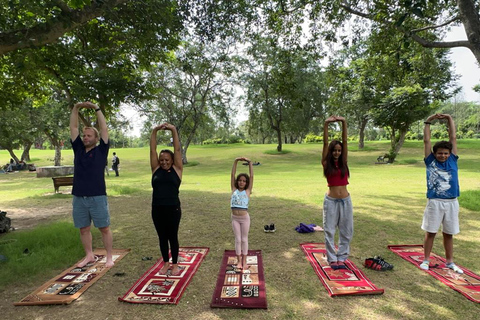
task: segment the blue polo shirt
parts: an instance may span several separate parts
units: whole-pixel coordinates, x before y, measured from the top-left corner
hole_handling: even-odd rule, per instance
[[[105,163],[106,163],[109,150],[109,143],[105,144],[102,138],[100,139],[100,143],[88,152],[86,152],[85,147],[81,138],[78,135],[75,140],[71,142],[74,153],[74,176],[72,194],[76,196],[97,196],[106,195],[106,186],[104,177]]]
[[[426,166],[427,190],[427,198],[432,199],[450,199],[457,198],[460,194],[458,176],[458,168],[457,164],[458,156],[452,153],[445,162],[438,162],[432,152],[428,157],[424,159]]]

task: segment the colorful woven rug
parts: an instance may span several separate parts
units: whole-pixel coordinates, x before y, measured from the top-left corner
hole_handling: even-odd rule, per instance
[[[463,267],[459,266],[464,272],[464,274],[459,274],[450,269],[445,266],[446,260],[442,257],[431,252],[430,259],[430,267],[428,271],[425,271],[451,288],[459,292],[469,299],[480,304],[480,276]],[[420,265],[423,261],[424,256],[423,245],[389,245],[388,247],[391,251],[420,268]]]
[[[260,250],[249,250],[247,257],[247,268],[240,269],[236,268],[237,260],[236,255],[234,250],[225,250],[217,280],[217,282],[210,306],[222,308],[254,308],[267,309],[266,295],[262,256]]]
[[[329,265],[327,261],[325,247],[323,243],[302,243],[300,246],[306,255],[318,277],[319,277],[330,296],[357,295],[383,294],[384,289],[379,289],[366,277],[364,273],[357,268],[350,260],[346,260],[345,263],[348,269],[343,269],[333,270]]]
[[[181,297],[198,268],[208,252],[210,248],[202,247],[181,247],[179,252],[178,265],[181,271],[178,275],[172,275],[170,269],[164,274],[158,274],[159,270],[163,267],[164,263],[160,258],[128,291],[123,297],[119,297],[118,300],[131,303],[168,304],[178,304]]]
[[[81,260],[72,267],[47,282],[19,302],[13,304],[17,306],[26,305],[68,304],[75,300],[92,285],[104,275],[110,268],[105,267],[106,259],[106,253],[105,249],[94,249],[96,261],[88,264],[84,267],[80,268],[76,266]],[[123,258],[130,250],[114,249],[112,253],[114,262],[116,262]]]

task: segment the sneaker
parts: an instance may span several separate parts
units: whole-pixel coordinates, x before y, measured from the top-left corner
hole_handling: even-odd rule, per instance
[[[336,262],[338,263],[338,269],[347,269],[347,267],[344,261],[340,261]]]
[[[447,269],[448,268],[451,269],[455,272],[459,274],[463,274],[464,273],[463,270],[458,267],[455,263],[451,262],[452,263],[446,264]]]
[[[429,261],[423,261],[420,265],[420,269],[427,271],[429,270]]]
[[[275,226],[272,222],[269,227],[269,231],[271,232],[275,232],[276,230]]]
[[[382,257],[378,256],[376,256],[372,258],[367,258],[364,263],[364,267],[371,269],[378,271],[382,271],[391,270],[395,267],[393,265],[385,261]]]
[[[338,262],[336,261],[332,261],[334,262],[330,262],[329,265],[331,268],[331,269],[336,270],[340,269],[339,268]]]
[[[265,225],[264,228],[264,232],[267,232],[265,233],[270,232],[270,227],[267,225]]]

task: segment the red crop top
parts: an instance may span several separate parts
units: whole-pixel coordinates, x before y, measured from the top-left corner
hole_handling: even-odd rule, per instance
[[[336,173],[330,176],[327,176],[326,180],[327,178],[328,187],[337,186],[345,186],[349,184],[348,179],[348,170],[346,173],[344,177],[342,179],[341,174],[341,170],[339,169],[337,169]]]

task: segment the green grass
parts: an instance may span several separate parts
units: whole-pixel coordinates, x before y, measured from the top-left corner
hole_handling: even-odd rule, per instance
[[[275,145],[222,145],[190,146],[187,159],[197,165],[185,167],[180,194],[182,205],[182,218],[179,234],[181,246],[207,246],[211,250],[177,306],[130,305],[116,301],[153,263],[141,260],[143,256],[159,257],[158,241],[150,216],[151,188],[148,149],[114,149],[122,160],[120,177],[106,177],[115,247],[132,249],[126,257],[68,308],[14,308],[10,305],[74,263],[66,261],[55,267],[49,266],[31,282],[17,275],[11,284],[0,290],[0,307],[7,319],[47,318],[56,319],[68,317],[79,319],[145,319],[156,313],[168,319],[242,319],[246,318],[285,319],[318,319],[328,318],[359,319],[477,319],[480,307],[387,250],[389,244],[422,244],[424,234],[420,226],[426,200],[425,171],[423,160],[423,146],[421,141],[407,141],[393,165],[375,165],[376,157],[387,152],[390,146],[389,141],[367,142],[365,150],[358,150],[354,142],[350,143],[349,163],[351,174],[349,189],[354,207],[355,234],[351,246],[351,259],[378,286],[385,289],[385,295],[330,298],[300,250],[299,242],[324,242],[322,233],[300,234],[293,230],[300,222],[322,224],[322,202],[326,187],[320,163],[322,144],[284,145],[289,153],[277,154]],[[252,222],[249,239],[251,249],[261,249],[263,253],[269,310],[210,309],[209,305],[223,251],[234,247],[230,221],[230,172],[234,157],[244,156],[262,164],[254,167],[255,177],[250,210]],[[480,227],[478,197],[480,174],[480,140],[459,140],[459,158],[461,195],[460,234],[455,237],[455,262],[480,274]],[[10,212],[25,210],[42,210],[69,205],[70,195],[54,195],[52,179],[41,179],[25,171],[14,174],[0,175],[0,209]],[[392,272],[377,272],[361,267],[363,259],[375,255],[381,255],[396,266]],[[36,165],[52,165],[46,159],[53,157],[53,151],[32,150]],[[277,233],[268,234],[263,233],[263,224],[276,223]],[[442,241],[440,235],[434,245],[433,252],[443,255]],[[62,152],[66,164],[72,164],[71,149]],[[8,161],[9,155],[0,149],[0,163]],[[94,233],[94,246],[101,246],[100,233]],[[66,251],[73,261],[78,260],[78,253]],[[123,278],[113,277],[114,272],[126,272]],[[16,231],[7,236],[14,237],[28,231]],[[99,300],[102,304],[101,316],[97,313]],[[239,172],[247,172],[247,166],[239,166]],[[72,239],[80,245],[77,232]]]
[[[20,282],[27,283],[38,277],[46,275],[49,270],[63,267],[72,264],[81,258],[83,254],[83,249],[79,240],[79,232],[73,226],[71,222],[63,221],[41,226],[26,232],[12,232],[0,237],[0,253],[8,259],[6,262],[0,262],[0,288],[12,283]]]

